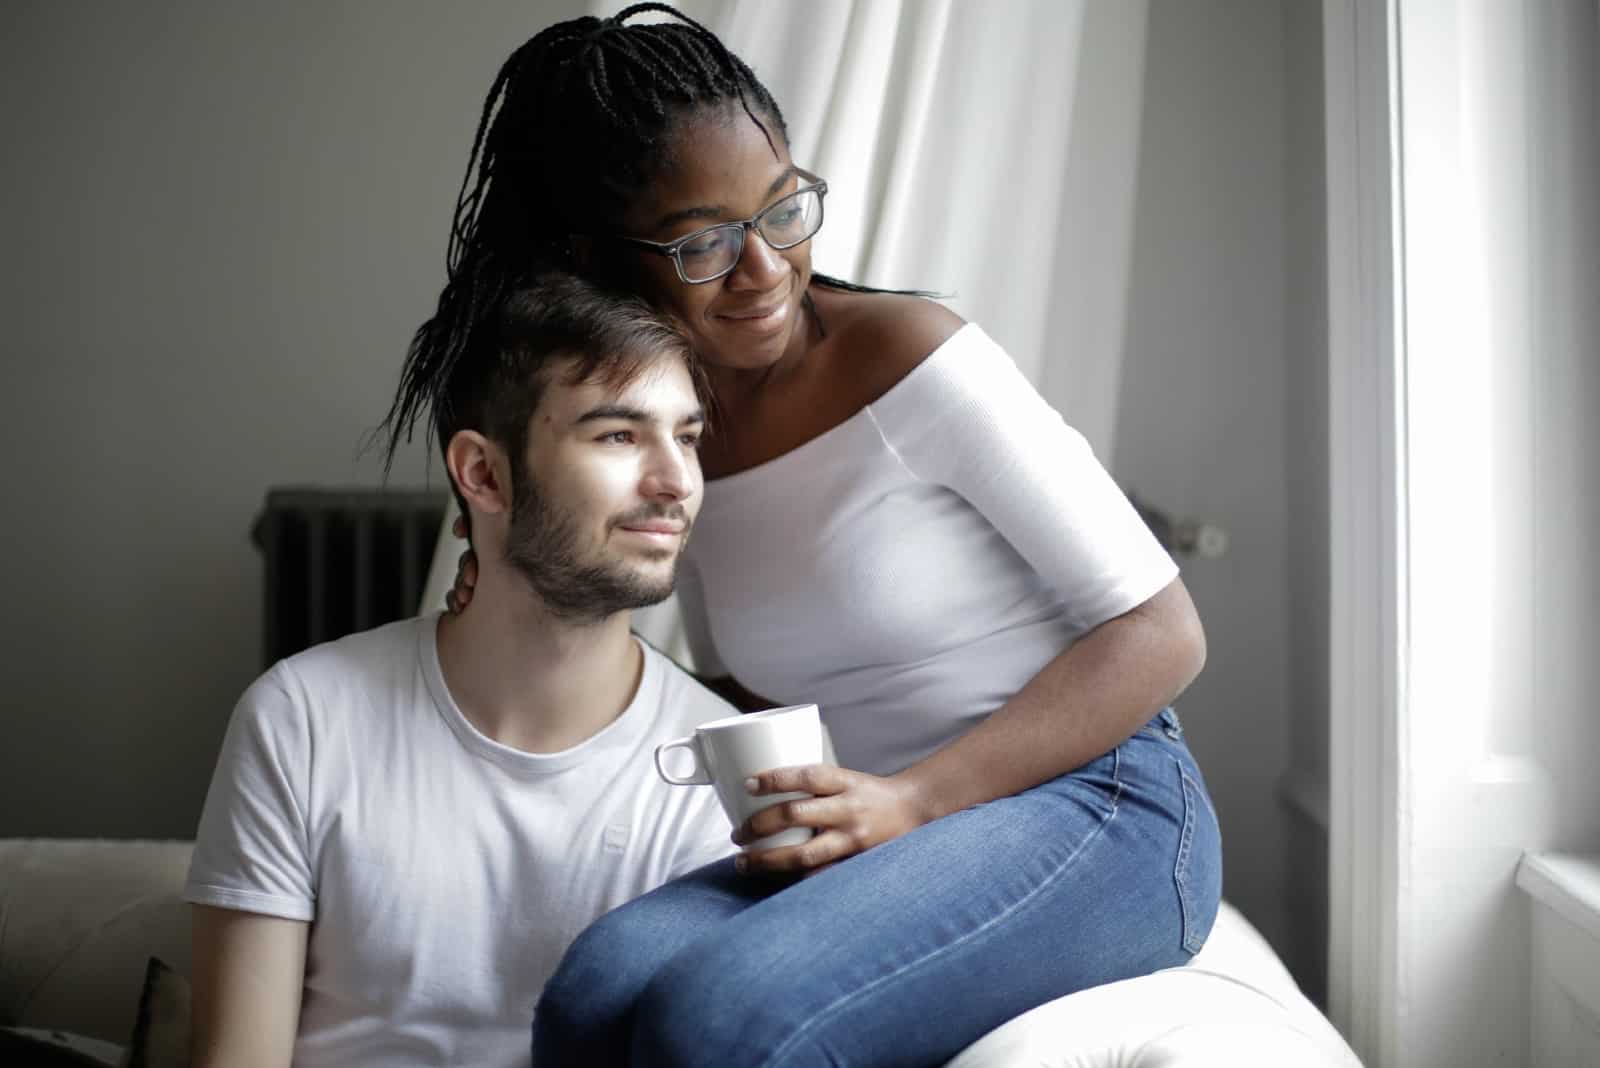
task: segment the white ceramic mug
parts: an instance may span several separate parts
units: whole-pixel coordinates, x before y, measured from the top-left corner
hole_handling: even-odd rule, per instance
[[[745,778],[778,767],[833,762],[816,704],[807,704],[738,715],[701,724],[691,736],[663,743],[655,749],[655,763],[662,780],[675,785],[707,784],[714,786],[725,813],[736,828],[760,810],[782,802],[812,796],[801,791],[757,796],[749,794],[744,785]],[[795,827],[747,844],[745,850],[760,850],[803,843],[813,835],[811,828]],[[683,750],[693,758],[692,772],[682,776],[669,773],[664,757],[672,750]]]

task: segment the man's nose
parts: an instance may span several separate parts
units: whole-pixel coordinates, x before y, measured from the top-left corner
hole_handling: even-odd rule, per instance
[[[673,440],[652,450],[644,474],[642,490],[646,496],[674,500],[681,500],[693,494],[698,474],[698,462],[692,452],[687,453]]]

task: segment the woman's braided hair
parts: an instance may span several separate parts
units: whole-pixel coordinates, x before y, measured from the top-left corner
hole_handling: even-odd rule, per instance
[[[429,433],[447,441],[444,428],[455,424],[453,379],[489,373],[491,369],[459,366],[495,358],[473,339],[509,293],[551,269],[571,269],[568,237],[591,230],[619,213],[628,195],[670,161],[677,122],[707,107],[738,105],[772,143],[788,139],[780,109],[753,72],[710,31],[664,3],[638,3],[607,19],[588,16],[550,26],[515,50],[501,68],[485,101],[452,221],[447,260],[447,280],[434,315],[419,327],[410,345],[397,394],[378,433],[387,433],[386,468],[423,413],[433,413]],[[634,16],[650,12],[669,14],[674,22],[629,23]]]

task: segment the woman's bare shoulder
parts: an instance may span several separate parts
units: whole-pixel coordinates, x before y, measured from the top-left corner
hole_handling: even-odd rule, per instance
[[[889,293],[854,293],[817,287],[813,291],[829,338],[843,359],[839,362],[861,376],[861,387],[870,400],[880,396],[929,356],[965,324],[959,315],[933,300],[913,295]]]

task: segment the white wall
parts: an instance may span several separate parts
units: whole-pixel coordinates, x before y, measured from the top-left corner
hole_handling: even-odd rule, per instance
[[[1594,852],[1600,840],[1599,722],[1593,700],[1600,683],[1600,437],[1593,414],[1600,387],[1600,210],[1600,18],[1591,0],[1512,4],[1409,0],[1392,12],[1337,0],[1327,3],[1332,394],[1333,666],[1331,1011],[1372,1066],[1519,1064],[1551,1039],[1537,1063],[1586,1064],[1595,1026],[1564,993],[1562,1011],[1531,1019],[1529,912],[1512,881],[1528,849]],[[1581,991],[1591,1005],[1596,965],[1569,939],[1560,951],[1586,971]],[[1592,889],[1562,905],[1592,927]],[[1570,1021],[1583,1031],[1539,1035]]]
[[[1410,0],[1399,19],[1403,244],[1407,636],[1399,784],[1398,993],[1403,1002],[1390,1064],[1427,1066],[1506,1063],[1529,1054],[1529,934],[1524,903],[1511,881],[1524,850],[1600,845],[1600,782],[1593,765],[1600,738],[1593,700],[1600,683],[1600,438],[1594,416],[1600,393],[1600,29],[1588,0],[1511,5]]]
[[[1242,0],[1220,4],[1160,2],[1151,5],[1127,339],[1114,466],[1119,482],[1172,513],[1220,523],[1232,536],[1227,556],[1186,563],[1183,574],[1208,630],[1209,665],[1178,707],[1219,809],[1225,852],[1224,892],[1280,949],[1287,944],[1284,893],[1285,819],[1274,790],[1286,764],[1290,719],[1287,477],[1286,265],[1284,47],[1282,6],[1272,0]]]
[[[461,6],[414,0],[275,5],[193,0],[148,5],[46,1],[7,4],[0,44],[0,212],[7,255],[0,271],[6,387],[0,394],[5,516],[0,551],[7,615],[0,655],[0,834],[190,836],[231,703],[258,671],[260,562],[247,534],[267,486],[287,483],[376,484],[379,464],[356,458],[362,432],[383,416],[411,330],[429,313],[441,282],[448,220],[483,96],[507,51],[547,22],[582,10],[579,2],[498,0]],[[397,464],[396,484],[422,482],[420,447]]]

